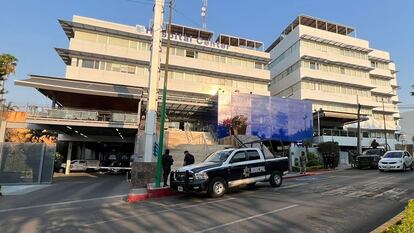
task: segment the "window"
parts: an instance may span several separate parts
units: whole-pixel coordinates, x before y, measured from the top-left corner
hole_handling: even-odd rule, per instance
[[[255,64],[255,68],[258,69],[263,69],[264,65],[264,64],[256,62]]]
[[[234,156],[232,158],[230,163],[236,163],[246,161],[246,155],[244,151],[239,151],[241,152],[236,152]]]
[[[85,68],[94,68],[94,60],[83,59],[82,62],[82,67]]]
[[[186,57],[195,58],[199,57],[197,56],[197,52],[193,50],[186,50]]]
[[[260,156],[258,152],[255,150],[250,150],[252,151],[247,151],[248,159],[249,161],[256,160],[260,160]]]
[[[316,63],[314,62],[310,62],[310,69],[316,70],[317,68],[316,67]]]

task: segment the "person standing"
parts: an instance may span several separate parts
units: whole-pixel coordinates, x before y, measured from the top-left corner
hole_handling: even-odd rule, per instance
[[[183,166],[185,166],[189,165],[194,164],[195,160],[193,155],[191,154],[186,150],[184,153],[184,161]]]
[[[371,144],[371,146],[374,150],[375,149],[379,146],[379,143],[375,140],[377,139],[374,139]]]
[[[166,149],[164,155],[162,157],[163,175],[164,185],[162,186],[166,187],[167,185],[168,177],[171,171],[171,166],[172,166],[174,161],[172,157],[169,153],[170,153],[169,149]]]
[[[301,164],[300,174],[306,174],[306,167],[308,160],[305,152],[303,151],[302,150],[300,157],[300,166]]]

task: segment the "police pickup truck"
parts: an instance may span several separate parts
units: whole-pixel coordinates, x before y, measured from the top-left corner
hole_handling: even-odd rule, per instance
[[[212,197],[218,197],[223,196],[227,189],[244,185],[252,188],[258,182],[265,182],[269,181],[272,187],[279,187],[282,183],[283,175],[288,173],[289,165],[288,158],[266,158],[260,149],[256,148],[242,148],[240,149],[226,149],[215,152],[207,157],[202,163],[183,167],[175,171],[171,172],[170,179],[170,184],[171,188],[179,192],[201,192],[205,191]]]

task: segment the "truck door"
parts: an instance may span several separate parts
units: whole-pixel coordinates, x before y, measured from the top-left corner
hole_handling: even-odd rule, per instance
[[[229,174],[228,181],[234,181],[239,180],[244,178],[243,172],[244,174],[245,172],[246,164],[246,155],[245,151],[239,151],[234,154],[229,163]]]
[[[266,174],[266,165],[264,159],[263,161],[258,151],[256,150],[248,150],[246,151],[247,157],[247,165],[250,170],[250,177],[255,178],[260,178],[262,177],[264,181],[264,177]]]

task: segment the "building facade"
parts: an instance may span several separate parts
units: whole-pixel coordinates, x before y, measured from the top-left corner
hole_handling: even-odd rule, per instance
[[[35,88],[54,102],[51,109],[30,109],[27,116],[27,122],[30,127],[46,128],[59,133],[59,142],[63,144],[64,155],[72,155],[72,159],[97,159],[104,160],[112,154],[130,156],[137,147],[138,129],[143,130],[148,93],[149,68],[152,36],[151,28],[138,25],[134,26],[124,25],[75,15],[71,21],[58,20],[69,40],[69,48],[55,48],[66,65],[65,77],[57,77],[30,75],[28,79],[15,81],[16,85]],[[267,88],[271,72],[266,67],[270,60],[270,55],[262,49],[263,44],[257,41],[221,34],[215,36],[210,31],[173,24],[172,28],[168,83],[168,93],[166,111],[168,127],[193,130],[205,130],[211,124],[217,124],[217,93],[243,93],[269,96]],[[163,34],[160,75],[157,86],[162,90],[167,37],[165,27]]]
[[[308,16],[301,15],[294,20],[266,50],[270,55],[272,60],[269,65],[271,76],[269,90],[271,95],[312,101],[316,119],[319,123],[314,124],[317,142],[336,140],[343,147],[356,145],[356,115],[359,103],[365,120],[361,123],[363,138],[363,145],[367,147],[374,138],[384,144],[387,135],[387,144],[393,148],[397,141],[400,115],[399,116],[397,89],[396,68],[388,52],[374,49],[369,46],[369,41],[357,38],[355,29],[342,25]]]

